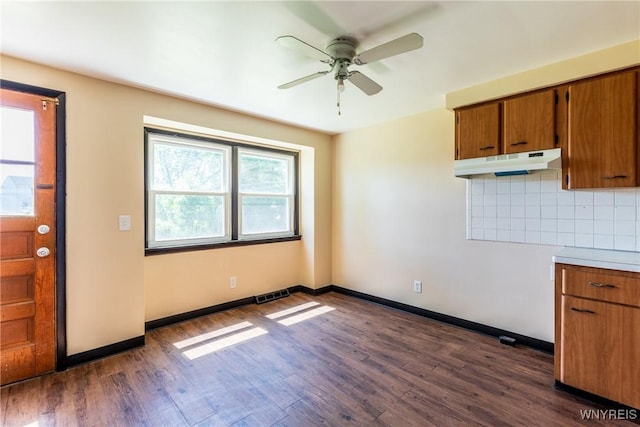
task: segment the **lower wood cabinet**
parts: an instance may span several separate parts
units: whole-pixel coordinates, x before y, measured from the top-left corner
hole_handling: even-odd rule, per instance
[[[555,308],[556,318],[555,359],[555,379],[562,383],[635,408],[640,408],[640,274],[562,264],[556,264]]]

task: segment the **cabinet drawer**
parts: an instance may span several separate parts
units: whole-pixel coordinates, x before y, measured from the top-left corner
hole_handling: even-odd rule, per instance
[[[605,301],[640,307],[640,274],[629,273],[623,274],[607,273],[607,270],[584,267],[562,267],[561,271],[562,289],[563,294]]]

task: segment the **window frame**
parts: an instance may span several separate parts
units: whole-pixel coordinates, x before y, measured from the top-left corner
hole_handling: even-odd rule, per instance
[[[247,143],[145,126],[144,131],[144,174],[145,210],[144,214],[145,236],[145,255],[212,249],[217,248],[300,240],[299,223],[299,152]],[[226,219],[227,232],[224,238],[209,238],[179,239],[170,241],[166,244],[153,240],[152,229],[155,223],[155,207],[152,202],[154,195],[159,193],[206,194],[208,192],[171,191],[153,190],[151,186],[153,177],[152,138],[153,134],[169,139],[176,138],[190,144],[207,148],[211,146],[222,147],[229,150],[228,169],[228,203]],[[241,234],[241,194],[239,190],[239,157],[241,151],[279,158],[291,158],[289,176],[291,188],[291,193],[287,195],[278,195],[278,197],[288,197],[291,203],[289,223],[291,228],[284,233]]]

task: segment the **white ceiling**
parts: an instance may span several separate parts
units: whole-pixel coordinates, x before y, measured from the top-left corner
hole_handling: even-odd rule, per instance
[[[374,1],[306,2],[254,1],[146,2],[14,2],[1,0],[1,53],[92,76],[204,102],[209,104],[331,133],[338,133],[443,106],[446,93],[518,72],[640,38],[640,1],[461,2],[445,1],[424,2]],[[416,31],[424,37],[424,46],[420,49],[360,67],[351,66],[384,86],[383,92],[369,97],[349,83],[342,97],[342,115],[338,117],[336,105],[336,83],[331,74],[290,89],[280,90],[276,86],[303,76],[328,69],[326,65],[286,49],[273,41],[280,35],[293,35],[321,49],[333,38],[340,35],[356,36],[360,43],[359,52],[404,35]]]

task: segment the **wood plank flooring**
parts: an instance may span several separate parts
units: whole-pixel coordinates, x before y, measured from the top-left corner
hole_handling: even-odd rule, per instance
[[[501,345],[496,339],[333,292],[319,296],[296,293],[287,298],[260,305],[249,305],[148,332],[144,347],[1,389],[0,420],[3,426],[401,426],[513,426],[634,425],[630,421],[581,421],[580,410],[604,409],[594,403],[553,388],[553,357],[535,350]],[[284,314],[279,311],[304,306],[304,310]]]

